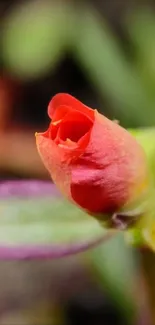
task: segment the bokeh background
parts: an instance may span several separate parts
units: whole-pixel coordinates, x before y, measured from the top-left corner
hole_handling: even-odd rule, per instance
[[[36,149],[34,132],[46,130],[48,124],[47,107],[49,101],[53,95],[59,92],[68,92],[93,108],[97,109],[111,119],[119,120],[120,124],[128,128],[150,126],[154,126],[155,122],[155,2],[150,0],[85,0],[81,1],[69,0],[58,1],[46,0],[0,0],[0,174],[1,180],[10,179],[49,179],[49,176],[40,160]],[[118,236],[108,243],[86,253],[57,261],[5,262],[0,262],[0,325],[29,325],[86,324],[149,324],[147,293],[143,274],[141,270],[141,254],[125,245],[122,237]]]

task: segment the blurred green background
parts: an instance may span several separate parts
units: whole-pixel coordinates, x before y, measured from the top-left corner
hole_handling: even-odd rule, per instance
[[[49,176],[41,162],[36,149],[34,135],[35,131],[45,130],[48,124],[47,106],[50,99],[56,92],[68,92],[93,108],[97,109],[111,119],[118,119],[121,125],[128,128],[155,126],[155,2],[139,0],[130,1],[118,0],[65,1],[35,0],[0,0],[0,121],[0,174],[1,180],[26,178],[49,179]],[[144,276],[141,270],[141,258],[140,253],[126,246],[121,235],[97,248],[76,256],[57,261],[5,262],[0,261],[0,325],[32,325],[83,324],[87,323],[91,325],[110,324],[149,324],[147,293]]]

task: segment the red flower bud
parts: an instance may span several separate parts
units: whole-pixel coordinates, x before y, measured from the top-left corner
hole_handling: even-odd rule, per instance
[[[47,131],[43,133],[36,134],[37,146],[41,157],[52,178],[62,193],[81,207],[85,209],[92,214],[102,213],[106,214],[118,211],[125,205],[131,202],[140,195],[146,183],[146,168],[145,155],[142,148],[131,134],[116,123],[108,119],[102,115],[96,110],[89,108],[73,97],[67,94],[58,94],[49,102],[48,111],[49,116],[52,120]]]

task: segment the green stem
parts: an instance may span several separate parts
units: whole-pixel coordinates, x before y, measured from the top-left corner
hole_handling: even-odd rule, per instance
[[[155,325],[155,256],[154,252],[147,250],[142,250],[141,253],[141,258],[142,270],[146,287],[147,296],[149,305],[149,312],[151,316],[151,319],[149,323],[151,325]]]

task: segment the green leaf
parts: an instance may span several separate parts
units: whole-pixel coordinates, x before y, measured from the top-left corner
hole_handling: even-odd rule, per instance
[[[113,109],[118,116],[114,116],[121,121],[123,120],[126,125],[140,126],[141,125],[149,126],[154,124],[155,120],[155,116],[152,103],[138,74],[136,68],[126,57],[117,39],[112,32],[106,21],[101,21],[100,17],[93,9],[85,7],[81,7],[80,18],[77,12],[76,23],[79,27],[74,29],[73,45],[74,55],[78,61],[82,66],[101,95],[101,96],[106,95],[109,102],[111,102]]]
[[[53,258],[60,257],[82,251],[90,247],[107,239],[113,235],[113,232],[105,230],[93,217],[89,216],[79,208],[57,197],[53,197],[52,196],[19,198],[1,199],[0,204],[1,217],[0,222],[0,258],[19,258],[42,257],[51,257]]]
[[[97,275],[96,279],[108,292],[114,300],[117,305],[122,310],[127,321],[131,324],[131,320],[136,310],[136,300],[134,296],[134,290],[136,278],[137,263],[135,257],[131,248],[124,243],[123,233],[116,236],[109,241],[102,245],[101,245],[94,249],[89,253],[89,257],[92,264],[92,268]]]
[[[154,250],[155,250],[155,212],[154,214],[155,208],[155,152],[155,146],[154,142],[155,136],[155,128],[142,128],[144,129],[130,130],[132,134],[142,146],[145,152],[147,160],[148,166],[148,186],[145,199],[145,204],[146,210],[144,214],[133,227],[125,232],[125,236],[126,240],[130,245],[141,246],[146,246]]]
[[[34,243],[45,244],[56,243],[54,244],[69,243],[73,243],[77,241],[87,240],[103,235],[104,230],[95,219],[89,216],[75,206],[61,199],[43,198],[44,199],[40,199],[13,200],[1,201],[0,204],[1,215],[0,226],[0,244],[30,244]]]
[[[11,72],[21,78],[36,78],[45,73],[57,64],[64,52],[64,48],[66,45],[68,34],[67,32],[68,28],[65,4],[63,7],[46,1],[42,2],[38,1],[34,2],[23,2],[19,7],[19,4],[8,14],[4,23],[2,33],[3,55],[3,59],[6,66]]]
[[[154,12],[146,8],[140,8],[131,12],[127,17],[127,26],[130,37],[136,51],[136,56],[137,66],[142,79],[149,94],[153,101],[155,101],[155,59],[154,61],[155,53],[155,37],[154,39],[155,31],[155,17]]]
[[[143,148],[145,152],[146,155],[149,168],[149,171],[154,180],[155,180],[155,140],[155,129],[154,127],[150,128],[142,128],[129,130],[129,132],[133,135]]]

